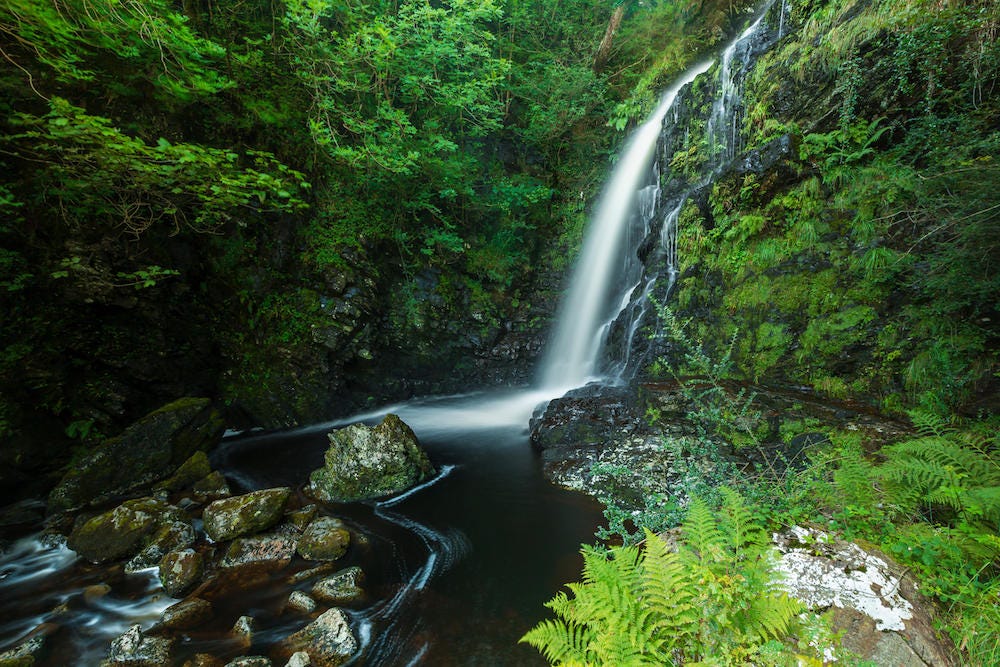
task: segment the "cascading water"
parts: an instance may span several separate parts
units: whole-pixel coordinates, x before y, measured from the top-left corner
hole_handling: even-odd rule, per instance
[[[710,68],[713,61],[706,61],[691,69],[663,94],[656,109],[631,137],[623,151],[600,200],[585,237],[584,244],[558,317],[555,332],[542,365],[540,387],[558,392],[578,387],[596,378],[598,358],[604,333],[609,323],[615,319],[636,284],[624,284],[623,268],[633,254],[632,248],[623,249],[623,240],[636,207],[637,193],[649,179],[652,159],[663,121],[681,89]]]

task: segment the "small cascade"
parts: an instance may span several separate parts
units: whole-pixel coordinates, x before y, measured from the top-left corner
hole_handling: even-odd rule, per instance
[[[721,57],[719,73],[719,89],[708,120],[706,133],[709,144],[709,153],[720,165],[734,159],[739,150],[739,123],[742,115],[736,112],[740,97],[741,83],[749,65],[752,38],[759,30],[764,18],[763,14],[725,49]]]
[[[789,0],[782,0],[782,1],[779,13],[779,23],[777,33],[777,38],[778,40],[782,39],[784,35],[785,23],[786,17],[789,11]]]

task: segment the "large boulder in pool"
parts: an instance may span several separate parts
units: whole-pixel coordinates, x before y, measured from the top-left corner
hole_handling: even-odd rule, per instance
[[[130,426],[120,435],[105,441],[66,474],[49,496],[49,510],[53,512],[72,510],[127,494],[150,484],[169,477],[197,451],[206,451],[218,443],[224,431],[223,419],[206,398],[185,398],[172,402],[149,414]]]
[[[216,501],[207,506],[203,513],[203,523],[205,531],[213,541],[220,542],[263,531],[277,524],[283,516],[284,509],[291,494],[291,488],[281,487],[256,491]]]
[[[412,430],[396,415],[389,413],[378,426],[371,427],[361,424],[352,425],[330,432],[328,436],[331,444],[325,454],[325,466],[314,471],[310,477],[309,492],[318,499],[327,502],[348,502],[385,496],[401,492],[431,477],[435,471],[426,453],[420,446]]]
[[[189,546],[194,540],[194,531],[185,515],[179,509],[160,500],[151,497],[128,501],[113,509],[88,519],[79,519],[68,537],[67,546],[92,563],[100,563],[130,557],[149,549],[160,553]]]

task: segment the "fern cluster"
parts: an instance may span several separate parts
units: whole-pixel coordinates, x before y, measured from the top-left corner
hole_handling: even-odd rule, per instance
[[[676,551],[670,549],[662,538],[646,530],[645,549],[629,545],[608,550],[585,546],[583,582],[568,584],[570,594],[561,592],[547,604],[558,618],[543,621],[520,640],[535,647],[554,665],[713,665],[746,664],[766,653],[768,664],[795,664],[806,657],[797,655],[779,641],[797,628],[802,607],[776,584],[767,535],[738,495],[727,491],[724,510],[716,517],[704,502],[692,500]]]

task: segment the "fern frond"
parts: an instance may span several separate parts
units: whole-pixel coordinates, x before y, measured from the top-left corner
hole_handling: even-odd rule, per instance
[[[738,560],[745,558],[752,558],[758,556],[763,548],[769,544],[769,540],[759,521],[740,496],[730,488],[721,488],[724,501],[720,529],[728,538],[728,548]]]
[[[594,640],[594,633],[586,626],[573,623],[567,623],[560,619],[549,619],[541,622],[520,639],[518,643],[526,643],[539,650],[548,661],[553,664],[567,665],[576,664],[582,665],[591,664],[588,659],[589,647]]]
[[[755,640],[761,642],[771,639],[779,639],[786,636],[800,613],[805,610],[802,603],[782,592],[772,590],[769,595],[753,599],[746,611],[742,629]]]
[[[682,525],[682,531],[685,543],[685,552],[694,555],[699,562],[713,562],[719,559],[725,551],[728,540],[721,530],[717,521],[709,507],[700,498],[692,498],[686,517]]]
[[[918,433],[922,436],[931,436],[946,437],[956,432],[955,427],[952,422],[937,414],[929,412],[915,410],[908,413]]]

